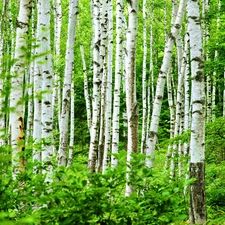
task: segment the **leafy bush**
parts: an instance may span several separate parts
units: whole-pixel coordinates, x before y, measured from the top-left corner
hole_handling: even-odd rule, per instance
[[[91,174],[80,169],[79,165],[75,164],[68,168],[62,167],[56,167],[54,181],[50,184],[46,184],[44,175],[39,174],[34,175],[31,169],[28,168],[25,173],[21,173],[16,181],[11,180],[9,173],[0,184],[1,196],[0,200],[1,202],[0,224],[49,224],[47,225],[92,224],[155,224],[159,225],[182,221],[187,218],[187,208],[185,200],[183,196],[183,181],[170,182],[169,177],[167,172],[152,171],[144,166],[144,155],[133,155],[133,169],[130,175],[130,182],[134,187],[134,192],[128,197],[124,197],[126,180],[126,165],[122,162],[127,152],[123,152],[117,157],[122,159],[119,166],[112,170],[109,170],[103,175],[99,173]],[[28,167],[32,168],[31,163]]]

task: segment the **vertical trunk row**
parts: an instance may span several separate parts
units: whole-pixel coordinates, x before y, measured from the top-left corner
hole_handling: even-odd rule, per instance
[[[175,107],[173,99],[172,82],[172,68],[171,65],[167,75],[167,88],[168,102],[170,113],[170,139],[174,137],[174,133],[175,115]],[[165,164],[165,169],[167,170],[169,166],[170,161],[172,152],[172,146],[169,144],[166,157]],[[172,165],[171,166],[172,168]],[[173,168],[172,169],[173,171]]]
[[[208,0],[204,0],[202,6],[202,18],[203,36],[203,41],[205,48],[204,55],[207,62],[209,59],[209,51],[208,47],[209,37],[209,27],[207,23],[206,22],[206,13],[208,12],[209,8],[209,2]],[[206,110],[206,118],[207,122],[210,122],[211,120],[212,105],[211,90],[211,75],[207,73],[207,70],[206,73]]]
[[[33,132],[33,117],[34,117],[33,113],[34,109],[33,94],[34,74],[34,68],[35,64],[33,59],[31,62],[30,60],[29,72],[28,89],[27,93],[28,97],[28,104],[27,108],[28,108],[27,116],[27,120],[26,139],[26,143],[28,143],[28,144],[32,142]],[[36,32],[35,19],[35,15],[34,11],[36,10],[36,4],[33,4],[32,8],[31,25],[31,36],[32,40],[36,40],[35,39]],[[33,41],[31,44],[31,55],[34,56],[35,56],[35,41]]]
[[[204,139],[205,131],[204,133],[205,121],[205,100],[204,83],[204,79],[202,45],[202,32],[200,24],[200,20],[199,1],[192,0],[188,0],[187,8],[188,14],[188,30],[190,37],[190,51],[192,87],[192,117],[191,130],[190,153],[190,178],[196,178],[195,182],[191,184],[190,189],[190,220],[191,224],[204,224],[206,221],[205,192],[205,166],[204,143]]]
[[[178,69],[178,85],[176,103],[176,115],[175,119],[174,136],[175,137],[182,134],[183,130],[182,124],[183,118],[183,111],[184,104],[183,106],[184,87],[184,77],[186,69],[187,62],[187,58],[188,44],[186,39],[182,57],[182,61],[180,67],[180,69]],[[181,164],[183,154],[182,150],[182,146],[178,143],[176,143],[173,145],[173,149],[174,159],[171,163],[171,170],[173,170],[173,174],[175,177],[175,170],[174,172],[177,163],[175,158],[178,158],[177,156],[179,156],[179,163],[178,165],[179,173],[181,172],[182,168],[182,162]]]
[[[41,18],[42,14],[41,9],[41,3],[39,0],[37,3],[37,17],[36,38],[36,47],[35,52],[34,71],[34,86],[33,90],[34,100],[34,109],[33,128],[34,126],[33,133],[33,139],[34,143],[33,150],[33,161],[38,160],[36,161],[41,161],[41,153],[40,149],[41,135],[41,116],[40,118],[41,112],[41,94],[42,74],[42,70],[41,63],[42,65],[43,56],[40,56],[41,52]]]
[[[74,99],[75,101],[74,93],[75,95],[74,90],[74,84],[73,77],[72,75],[71,90],[71,99],[70,116],[70,134],[69,151],[68,158],[67,167],[71,165],[72,163],[73,157],[74,141],[74,133],[75,129],[74,124],[75,117],[74,106],[75,106]]]
[[[60,46],[61,40],[60,42],[61,37],[62,17],[62,11],[61,0],[53,0],[54,18],[54,41],[55,45],[54,46],[54,54],[55,58],[54,63],[54,78],[53,97],[53,102],[54,116],[55,114],[55,110],[58,118],[58,129],[60,129],[61,107],[61,93],[60,80],[61,78],[58,71],[58,68],[60,60],[60,55],[61,51]],[[56,150],[54,146],[54,151],[56,151]]]
[[[13,177],[15,177],[18,172],[18,166],[19,159],[18,152],[23,151],[24,149],[24,117],[25,105],[23,101],[23,94],[24,88],[23,83],[25,70],[27,66],[27,57],[26,52],[28,48],[28,34],[32,5],[32,0],[21,0],[20,3],[19,14],[17,20],[16,36],[15,55],[14,57],[16,62],[13,66],[12,72],[13,76],[11,83],[12,83],[12,87],[10,95],[10,106],[11,110],[10,115],[11,142],[12,148],[12,157]]]
[[[169,68],[167,75],[167,89],[168,101],[170,112],[170,138],[173,138],[174,136],[175,118],[175,96],[173,96],[173,89],[174,87],[172,73],[173,73],[172,64],[172,60],[171,60]],[[174,26],[175,21],[177,14],[178,8],[178,4],[176,0],[173,0],[172,3],[172,10],[171,25]],[[174,154],[174,151],[172,151],[172,146],[169,144],[168,148],[167,153],[165,164],[165,169],[168,169],[171,157],[173,158]],[[170,169],[171,167],[171,176],[173,176],[175,165],[172,160],[171,164]],[[166,36],[165,38],[165,43],[166,41]]]
[[[91,135],[91,106],[89,94],[88,81],[87,73],[86,64],[85,58],[83,45],[80,45],[80,49],[82,60],[83,67],[84,81],[84,94],[86,106],[87,114],[87,124],[90,135]]]
[[[149,74],[147,92],[147,122],[146,120],[147,126],[146,131],[145,144],[145,148],[143,151],[144,154],[146,150],[146,149],[150,147],[150,146],[147,145],[151,144],[146,140],[148,140],[150,124],[151,110],[151,99],[153,102],[154,96],[154,92],[155,94],[154,87],[154,72],[153,55],[153,42],[154,44],[153,35],[153,27],[154,15],[154,11],[153,9],[150,15],[151,20],[150,25],[150,55],[149,70]]]
[[[217,77],[218,75],[216,70],[218,69],[214,68],[213,70],[212,83],[212,113],[211,118],[212,116],[212,121],[215,121],[216,115],[216,111],[215,113],[216,109],[216,83]],[[214,61],[217,62],[218,60],[218,58],[219,54],[217,48],[218,50],[218,38],[216,42],[216,47],[214,55]],[[215,32],[217,33],[219,29],[220,25],[220,16],[218,16],[216,22],[216,30]],[[218,0],[218,11],[220,11],[220,9],[221,5],[220,0]]]
[[[184,76],[184,132],[189,130],[190,128],[190,84],[189,86],[190,80],[190,71],[189,62],[189,48],[190,48],[189,44],[190,40],[189,38],[189,34],[186,34],[185,38],[185,42],[187,45],[187,50],[186,54],[187,61],[186,68]],[[184,156],[189,156],[189,144],[185,142],[184,145]]]
[[[97,169],[99,172],[102,168],[104,150],[105,136],[105,123],[106,103],[106,98],[107,78],[107,59],[106,55],[108,51],[107,47],[107,43],[108,33],[107,34],[108,26],[108,0],[102,2],[101,7],[100,13],[101,17],[100,24],[100,30],[101,36],[100,34],[101,39],[100,44],[100,75],[102,80],[101,89],[100,113],[100,122],[99,141],[98,150],[97,165]]]
[[[52,96],[53,83],[52,62],[52,58],[50,40],[50,11],[51,7],[49,1],[41,1],[41,5],[40,8],[41,12],[41,16],[40,20],[41,22],[40,26],[41,32],[41,39],[40,37],[41,45],[41,51],[44,55],[42,63],[42,84],[41,88],[44,93],[42,96],[41,109],[41,137],[43,141],[42,146],[44,148],[41,155],[42,162],[45,167],[42,173],[46,173],[46,182],[51,182],[52,178],[52,171],[51,160],[53,152],[53,146],[52,142],[53,134],[53,119]]]
[[[142,77],[142,128],[141,147],[141,153],[144,153],[144,151],[146,147],[146,139],[147,115],[147,104],[146,85],[146,70],[147,52],[147,42],[146,37],[147,39],[146,24],[146,0],[144,0],[143,3],[143,49],[143,54]]]
[[[112,12],[113,8],[112,4],[112,0],[109,0],[108,3],[108,55],[108,66],[107,77],[106,96],[106,104],[105,123],[105,142],[104,146],[103,163],[103,169],[102,167],[103,173],[104,173],[108,166],[108,153],[110,152],[111,148],[111,134],[112,108],[112,76],[113,56],[113,14]]]
[[[174,26],[172,26],[170,35],[168,37],[166,43],[162,65],[160,70],[158,79],[157,83],[156,92],[153,108],[152,116],[149,135],[147,138],[147,143],[148,141],[146,152],[147,159],[146,160],[146,166],[151,167],[152,167],[154,160],[154,152],[157,138],[159,121],[163,97],[164,88],[165,84],[166,76],[167,75],[171,60],[172,55],[172,51],[174,44],[174,42],[180,32],[182,22],[186,5],[186,0],[181,0],[180,3],[177,15]]]
[[[75,39],[76,25],[78,9],[78,0],[71,0],[70,3],[69,15],[68,32],[67,43],[66,62],[64,80],[63,84],[62,105],[62,109],[60,121],[60,144],[58,154],[58,165],[62,165],[66,166],[66,151],[68,148],[68,139],[69,121],[69,117],[71,98],[71,89],[72,77],[74,62],[74,49]]]
[[[123,48],[122,44],[123,42],[123,13],[123,7],[124,1],[122,0],[117,0],[116,5],[116,48],[115,69],[115,77],[114,92],[113,113],[112,137],[112,156],[111,161],[112,167],[114,167],[118,164],[117,160],[113,154],[117,154],[118,152],[119,138],[119,128],[120,108],[120,89],[122,68]]]
[[[132,193],[132,185],[129,184],[129,174],[130,170],[129,165],[130,167],[132,157],[131,154],[137,152],[138,148],[138,106],[136,96],[136,38],[137,34],[138,14],[138,0],[134,0],[128,3],[128,12],[129,18],[127,34],[126,55],[125,75],[126,83],[126,103],[127,111],[128,131],[128,135],[127,158],[127,165],[128,163],[127,172],[128,170],[127,179],[126,190],[125,195],[128,196]]]
[[[96,170],[96,164],[98,147],[99,121],[100,96],[101,81],[100,70],[99,54],[100,44],[100,9],[99,11],[100,4],[99,0],[93,0],[93,12],[94,34],[94,39],[93,60],[93,87],[92,108],[92,118],[91,135],[90,146],[88,160],[88,168],[91,172],[95,172]]]

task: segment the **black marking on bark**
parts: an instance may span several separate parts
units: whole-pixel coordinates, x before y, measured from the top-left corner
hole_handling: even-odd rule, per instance
[[[199,82],[203,82],[204,80],[204,75],[203,71],[199,70],[201,71],[197,71],[196,73],[195,80]]]
[[[181,27],[181,25],[179,24],[175,24],[175,28],[178,29],[182,28]]]
[[[205,104],[205,100],[203,99],[198,99],[200,100],[193,101],[193,103],[191,104],[198,103],[204,105]]]
[[[46,125],[49,126],[53,123],[51,122],[45,122]]]
[[[132,0],[127,0],[127,2],[132,8]]]
[[[176,39],[172,33],[171,32],[168,36],[168,38],[169,38],[173,41],[177,40]]]
[[[98,66],[99,68],[100,64],[98,62],[94,61],[94,64]]]
[[[196,21],[198,18],[199,17],[194,16],[190,16],[188,17]]]
[[[16,26],[21,29],[22,29],[28,26],[28,23],[23,23],[22,21],[18,21],[17,19],[16,24]]]
[[[192,58],[192,61],[196,61],[202,64],[203,64],[202,58],[200,57],[196,57]]]
[[[157,133],[153,131],[150,131],[149,134],[149,138],[153,138],[152,139],[156,136],[157,138]]]
[[[157,95],[157,99],[159,100],[163,99],[163,96],[159,95]]]
[[[51,102],[49,101],[44,101],[44,104],[47,105],[51,105]]]

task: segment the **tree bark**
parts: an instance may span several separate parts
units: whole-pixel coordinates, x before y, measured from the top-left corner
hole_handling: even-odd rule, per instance
[[[112,152],[111,163],[112,167],[114,167],[118,165],[118,161],[117,160],[113,154],[117,154],[118,152],[119,138],[119,128],[120,108],[120,93],[121,79],[122,69],[123,49],[123,45],[122,47],[124,33],[123,32],[123,7],[124,1],[122,0],[117,0],[116,7],[116,48],[115,69],[115,77],[114,92],[113,113],[112,137]]]
[[[109,0],[108,3],[108,64],[107,77],[106,96],[106,105],[105,124],[105,142],[104,146],[103,163],[103,173],[105,172],[108,167],[108,153],[110,152],[111,148],[111,132],[112,112],[112,76],[113,56],[113,18],[112,9],[113,11],[112,4],[112,0]]]
[[[100,65],[99,59],[100,39],[100,25],[99,20],[100,20],[99,16],[100,12],[99,8],[100,3],[99,0],[93,0],[93,12],[94,34],[94,39],[93,60],[93,88],[92,109],[92,118],[91,135],[90,146],[88,160],[88,168],[93,174],[96,170],[97,154],[98,148],[99,126],[99,122],[100,100],[100,90],[101,86]]]
[[[67,43],[66,62],[64,79],[63,86],[62,107],[62,109],[60,121],[60,144],[58,154],[58,165],[61,166],[66,166],[66,152],[68,149],[68,139],[69,121],[69,117],[71,98],[71,88],[72,76],[74,64],[74,49],[75,41],[76,27],[78,8],[78,0],[71,0],[70,3],[69,15],[68,32]]]
[[[32,1],[30,0],[21,0],[20,3],[19,14],[17,20],[16,37],[15,54],[14,58],[16,61],[13,67],[12,71],[13,75],[12,82],[12,87],[10,95],[10,107],[12,110],[10,113],[11,142],[12,148],[12,170],[13,176],[15,179],[18,172],[18,168],[20,167],[20,170],[24,170],[23,162],[19,159],[18,152],[24,151],[24,121],[25,103],[23,100],[23,93],[24,87],[23,83],[24,79],[24,75],[28,62],[26,53],[28,49],[28,37],[30,18],[31,17]],[[21,165],[18,165],[19,161]]]
[[[174,44],[174,42],[180,32],[182,22],[186,5],[186,0],[181,0],[180,3],[177,15],[174,26],[172,26],[170,35],[168,36],[164,52],[163,62],[160,70],[158,79],[157,83],[156,92],[153,109],[149,135],[147,138],[146,161],[146,166],[151,167],[153,166],[154,159],[154,155],[155,147],[157,139],[158,132],[159,120],[161,109],[164,89],[166,77],[170,64],[172,55],[172,51]]]
[[[132,185],[129,184],[129,177],[131,161],[132,158],[131,153],[137,153],[138,149],[138,106],[136,96],[136,38],[137,34],[138,16],[138,0],[134,0],[128,3],[128,7],[129,21],[127,34],[126,55],[125,75],[126,83],[126,105],[127,109],[128,129],[128,135],[127,158],[127,165],[128,163],[127,172],[127,181],[125,195],[128,196],[132,193]]]
[[[205,101],[204,78],[204,69],[202,49],[202,32],[200,24],[200,20],[199,1],[193,0],[188,0],[187,8],[188,14],[187,13],[188,21],[188,30],[190,37],[190,53],[191,67],[192,89],[192,118],[191,129],[190,152],[190,178],[194,178],[195,182],[190,185],[190,224],[204,224],[206,221],[206,213],[205,190],[205,156],[204,152],[205,148]]]
[[[146,148],[146,131],[147,123],[147,104],[146,85],[146,70],[147,52],[147,41],[146,22],[146,0],[144,0],[143,3],[143,48],[144,46],[143,53],[143,62],[142,69],[143,67],[142,76],[142,128],[141,147],[141,153],[144,153],[144,151]]]
[[[52,165],[53,143],[52,144],[53,136],[53,112],[52,97],[53,81],[52,62],[52,58],[50,40],[50,11],[51,7],[49,1],[40,1],[40,7],[41,15],[40,19],[41,39],[40,38],[41,43],[40,48],[41,46],[41,53],[44,54],[41,67],[42,67],[41,76],[42,74],[42,84],[41,88],[43,92],[46,92],[42,95],[41,110],[41,137],[43,141],[41,146],[45,149],[41,152],[42,162],[45,167],[42,172],[46,174],[45,182],[52,182]]]

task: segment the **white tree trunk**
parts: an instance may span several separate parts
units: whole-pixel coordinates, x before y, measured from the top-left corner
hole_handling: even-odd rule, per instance
[[[212,93],[211,87],[212,83],[211,76],[210,74],[206,74],[206,118],[207,122],[211,122],[212,104],[211,92]],[[208,45],[209,39],[209,25],[205,22],[206,14],[208,13],[209,9],[209,0],[204,0],[202,4],[202,22],[203,36],[203,40],[204,46],[209,46]],[[206,47],[205,58],[207,62],[209,59],[209,51],[208,47]],[[204,47],[203,50],[204,52]]]
[[[184,132],[189,130],[190,128],[190,89],[189,85],[190,81],[190,76],[189,59],[189,50],[187,50],[187,61],[185,74],[184,81]],[[188,156],[189,154],[189,144],[185,142],[184,145],[184,156]],[[191,48],[190,47],[189,41],[190,43],[189,37],[190,36],[186,35],[187,49]]]
[[[46,182],[52,182],[52,167],[51,163],[53,151],[53,142],[52,144],[53,136],[53,112],[52,97],[53,81],[52,62],[52,58],[50,40],[50,11],[51,7],[49,1],[41,1],[40,6],[41,15],[40,19],[41,39],[41,52],[44,56],[42,63],[42,91],[45,93],[42,95],[41,110],[42,108],[41,115],[41,137],[43,141],[43,150],[41,155],[43,164],[47,168],[43,170],[43,173],[46,173]]]
[[[84,79],[84,95],[86,104],[87,118],[88,129],[90,134],[91,134],[91,107],[89,94],[88,81],[87,73],[86,64],[85,58],[83,45],[80,45],[80,49],[82,60],[83,67]]]
[[[203,224],[206,222],[205,187],[205,156],[204,152],[205,140],[205,101],[204,78],[203,64],[202,45],[202,32],[200,24],[200,20],[199,1],[192,0],[188,0],[187,8],[188,14],[188,30],[190,37],[190,51],[191,67],[192,89],[192,117],[191,130],[190,153],[190,178],[194,178],[197,180],[190,185],[190,224]]]
[[[168,101],[170,112],[170,139],[174,137],[174,133],[175,115],[175,107],[173,99],[172,85],[171,82],[172,84],[171,78],[172,68],[171,66],[167,75],[167,87]],[[167,171],[171,156],[171,152],[172,146],[169,144],[167,152],[167,154],[165,162],[165,171],[166,169]]]
[[[112,76],[113,56],[113,16],[112,9],[113,11],[112,4],[112,0],[109,0],[108,5],[108,70],[107,79],[106,98],[106,105],[105,124],[105,142],[104,146],[103,163],[103,173],[105,172],[108,167],[108,153],[110,152],[111,148],[111,136],[112,108]]]
[[[24,75],[27,64],[27,57],[26,52],[28,48],[28,35],[29,23],[31,14],[32,2],[31,0],[21,0],[20,3],[19,14],[17,18],[16,38],[15,53],[14,57],[16,61],[13,67],[12,74],[13,72],[12,84],[12,88],[10,96],[10,107],[12,110],[10,113],[11,142],[12,148],[12,169],[13,177],[15,178],[18,171],[18,166],[22,171],[24,166],[21,160],[19,166],[19,159],[18,152],[24,150],[24,118],[25,104],[22,99],[23,95],[24,86],[23,88]]]
[[[70,107],[71,97],[71,87],[72,77],[74,62],[74,49],[75,39],[76,25],[78,9],[78,0],[71,0],[70,3],[69,15],[68,34],[67,43],[66,62],[64,80],[63,86],[62,107],[61,117],[60,124],[61,127],[60,132],[60,144],[58,154],[58,165],[63,166],[61,165],[66,166],[66,152],[68,148],[68,128]]]
[[[101,85],[100,68],[99,58],[100,38],[100,33],[99,12],[100,14],[99,5],[99,0],[93,0],[93,15],[94,31],[94,35],[93,64],[93,89],[92,110],[92,118],[91,135],[90,146],[88,160],[88,168],[91,172],[95,172],[96,168],[97,153],[98,147],[99,125],[99,121],[100,99],[100,89]]]
[[[73,156],[74,142],[74,131],[75,127],[74,126],[75,116],[74,105],[75,107],[74,99],[75,101],[74,92],[74,82],[72,78],[71,87],[71,101],[70,118],[70,134],[69,151],[67,167],[71,165],[73,160]]]
[[[42,52],[41,47],[41,12],[41,4],[40,0],[37,4],[37,17],[36,38],[36,44],[35,55],[36,55],[34,63],[34,85],[33,89],[34,101],[34,108],[33,129],[33,139],[34,143],[33,150],[33,161],[37,160],[37,161],[41,162],[41,150],[40,152],[41,146],[41,115],[41,99],[42,71],[42,67],[41,67],[43,59],[43,56],[40,56],[41,52]],[[36,169],[33,171],[36,172]]]
[[[184,75],[186,70],[187,58],[186,59],[187,53],[187,42],[186,42],[182,58],[182,61],[179,69],[178,70],[179,74],[178,75],[178,84],[176,106],[176,115],[175,119],[174,136],[175,137],[181,134],[180,128],[181,124],[182,116],[181,118],[182,112],[183,101],[183,97],[184,87],[183,89],[184,81]],[[174,178],[175,174],[175,168],[177,163],[175,158],[177,158],[177,156],[181,157],[181,155],[178,154],[178,147],[179,145],[175,143],[174,145],[173,143],[173,152],[172,156],[173,160],[171,162],[171,173],[173,176]],[[179,161],[180,159],[179,157]],[[181,169],[180,167],[179,169]],[[178,60],[179,62],[179,59]]]
[[[211,109],[212,107],[210,118],[211,116],[211,121],[215,121],[216,115],[216,111],[215,113],[216,109],[216,81],[217,77],[216,68],[214,68],[212,78],[212,85],[211,100]],[[219,51],[215,50],[214,59],[216,62],[218,59],[218,52]],[[218,43],[217,44],[218,46]]]
[[[186,5],[186,0],[181,0],[180,3],[177,15],[174,26],[172,26],[170,35],[168,36],[165,47],[163,60],[158,79],[157,83],[156,92],[153,109],[149,135],[147,138],[147,142],[146,157],[147,155],[146,162],[146,166],[151,167],[153,166],[154,158],[154,152],[157,139],[159,120],[161,109],[163,97],[164,88],[165,84],[166,76],[169,68],[172,55],[172,50],[174,45],[174,41],[180,32],[181,25],[183,20],[184,13]]]
[[[147,104],[146,85],[146,70],[147,52],[147,41],[146,22],[146,0],[144,0],[143,3],[143,45],[144,49],[143,50],[143,54],[142,77],[142,128],[141,147],[141,153],[143,154],[146,147],[146,136],[147,118]]]
[[[125,76],[126,80],[126,105],[127,109],[128,129],[128,135],[127,158],[127,165],[128,163],[127,172],[127,182],[126,186],[125,195],[128,196],[132,193],[132,185],[129,184],[129,174],[132,169],[130,169],[132,156],[131,158],[131,153],[136,153],[138,150],[138,106],[136,96],[136,40],[138,24],[138,0],[134,0],[128,3],[128,11],[129,19],[127,35],[126,54]]]
[[[34,107],[33,94],[34,74],[35,61],[33,59],[30,63],[29,72],[29,76],[28,99],[28,113],[26,134],[26,143],[30,143],[34,141],[32,139],[33,137],[33,129]],[[31,16],[32,24],[31,31],[32,39],[35,40],[36,35],[35,30],[35,26],[34,13],[33,13],[32,14],[32,18]],[[31,45],[31,55],[34,56],[35,56],[35,42],[34,40]],[[32,13],[36,9],[33,4],[32,9]]]
[[[54,40],[55,46],[54,44],[55,49],[55,53],[57,58],[57,60],[60,55],[60,46],[61,40],[60,42],[61,35],[62,19],[62,13],[61,0],[53,0],[54,14]]]
[[[108,26],[108,0],[102,2],[101,7],[100,13],[101,17],[101,28],[100,32],[101,32],[100,38],[101,36],[100,47],[100,75],[102,79],[101,89],[101,93],[100,114],[100,126],[99,139],[98,152],[97,165],[97,169],[98,171],[102,170],[103,160],[104,151],[105,135],[105,126],[106,106],[106,99],[107,79],[107,55],[106,57],[107,51],[107,42],[108,34],[107,30]]]
[[[54,68],[54,83],[52,100],[53,106],[53,118],[57,117],[58,119],[58,123],[54,122],[55,128],[56,129],[60,131],[61,125],[60,127],[61,109],[61,88],[60,81],[61,79],[60,74],[58,69],[60,65],[61,50],[60,46],[61,40],[60,42],[61,37],[62,19],[62,11],[61,0],[53,0],[54,18],[54,62],[53,60]],[[57,154],[57,150],[55,144],[54,145],[53,153],[55,157]],[[55,142],[55,137],[54,139],[54,144]]]
[[[113,154],[117,154],[118,152],[119,136],[119,128],[120,108],[120,93],[121,79],[122,67],[123,49],[122,42],[124,34],[123,33],[123,12],[124,14],[123,9],[124,1],[122,0],[117,0],[116,7],[116,48],[115,69],[115,79],[114,92],[113,113],[112,137],[112,152],[111,163],[112,167],[114,167],[118,165],[118,161]]]
[[[152,11],[150,15],[149,15],[151,19],[150,30],[150,55],[149,70],[149,74],[147,92],[147,125],[145,141],[145,145],[144,154],[147,148],[149,148],[148,144],[151,144],[147,141],[148,139],[150,126],[151,108],[151,101],[153,101],[155,93],[154,86],[154,72],[153,55],[153,42],[154,44],[153,35],[153,27],[154,15],[154,11]]]

